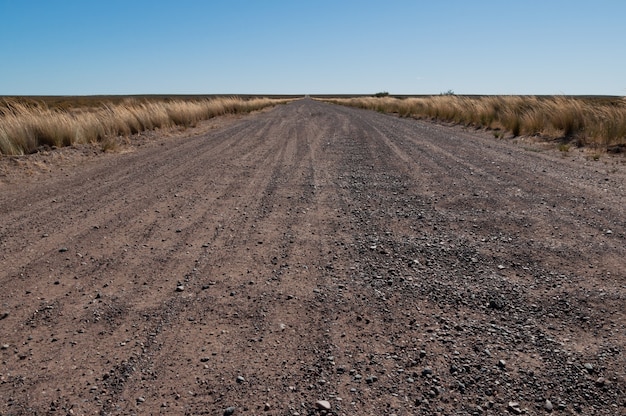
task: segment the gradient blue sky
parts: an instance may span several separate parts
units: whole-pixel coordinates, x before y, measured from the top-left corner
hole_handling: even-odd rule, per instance
[[[429,0],[425,1],[311,0],[306,1],[240,0],[205,1],[181,0],[0,0],[0,95],[177,94],[351,94],[387,91],[393,94],[437,94],[451,89],[459,94],[575,94],[626,95],[626,1],[618,0]]]

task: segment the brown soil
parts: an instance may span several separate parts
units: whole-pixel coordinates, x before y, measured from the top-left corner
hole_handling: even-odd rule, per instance
[[[219,122],[201,132],[185,132],[173,138],[152,137],[113,155],[85,147],[1,160],[0,211],[0,415],[35,414],[121,414],[412,415],[546,414],[626,415],[626,175],[622,157],[604,156],[598,161],[493,139],[459,129],[304,100],[248,116]]]

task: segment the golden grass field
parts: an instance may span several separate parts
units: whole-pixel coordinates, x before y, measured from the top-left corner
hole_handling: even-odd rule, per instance
[[[202,120],[225,114],[245,113],[288,101],[290,98],[167,96],[107,96],[103,97],[20,97],[0,99],[0,155],[20,155],[33,153],[43,146],[59,147],[85,143],[99,143],[106,149],[115,137],[131,135],[142,131],[169,128],[176,126],[190,127]],[[495,137],[503,138],[507,135],[518,136],[532,136],[557,143],[563,151],[572,145],[618,151],[626,151],[626,98],[610,97],[521,96],[472,96],[441,95],[433,96],[395,98],[391,96],[324,98],[325,101],[409,117],[448,122],[492,130]]]
[[[385,113],[395,113],[401,116],[436,120],[493,130],[495,137],[504,137],[507,133],[513,136],[537,136],[546,140],[554,140],[562,146],[571,144],[579,146],[604,148],[609,150],[622,151],[626,145],[626,98],[611,97],[519,96],[471,96],[441,95],[436,96],[399,98],[387,97],[365,97],[339,98],[327,100],[339,104],[374,110]]]
[[[243,113],[286,102],[286,99],[277,99],[253,97],[246,99],[235,97],[203,98],[133,97],[52,97],[30,98],[18,97],[0,99],[0,154],[9,155],[22,155],[34,152],[42,146],[59,147],[85,143],[101,143],[105,149],[110,139],[119,136],[126,136],[148,130],[168,128],[176,126],[193,126],[200,121],[221,115]]]

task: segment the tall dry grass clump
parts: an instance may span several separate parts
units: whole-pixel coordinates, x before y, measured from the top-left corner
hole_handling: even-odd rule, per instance
[[[32,153],[42,146],[59,147],[85,143],[96,143],[115,136],[125,136],[144,131],[179,126],[190,127],[196,125],[199,121],[226,114],[246,113],[269,106],[285,102],[285,100],[262,98],[243,99],[234,97],[192,100],[151,101],[129,98],[117,103],[105,102],[95,107],[59,108],[50,108],[44,103],[20,101],[19,99],[4,99],[0,104],[0,154],[17,155]]]
[[[523,96],[490,96],[474,97],[450,95],[408,98],[379,97],[359,97],[328,100],[337,104],[347,105],[387,113],[396,113],[403,117],[423,118],[485,128],[509,133],[514,136],[525,135],[565,141],[573,141],[582,146],[626,146],[626,98],[580,97],[553,96],[549,97]]]

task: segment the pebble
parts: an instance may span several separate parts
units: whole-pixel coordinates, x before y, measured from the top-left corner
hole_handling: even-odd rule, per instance
[[[499,360],[498,363],[498,367],[502,369],[504,369],[506,366],[506,361],[504,360]]]
[[[179,285],[177,286],[176,287],[176,292],[180,292],[184,291],[184,287],[183,285]]]
[[[63,247],[59,249],[59,252],[64,253],[62,252],[67,252],[68,250],[68,248],[64,247]]]
[[[506,409],[510,410],[508,411],[514,414],[521,414],[522,412],[523,411],[519,408],[519,404],[518,402],[510,401],[512,402],[508,402],[508,408]]]
[[[236,378],[236,382],[240,384],[244,382],[245,382],[245,378],[243,376],[239,376]]]
[[[425,367],[422,371],[422,375],[424,376],[431,375],[433,374],[433,370],[429,367]]]
[[[233,415],[236,409],[235,407],[231,406],[232,407],[227,407],[224,411],[223,415],[226,416],[228,416]]]
[[[320,400],[315,403],[316,407],[317,408],[321,410],[331,410],[331,403],[326,400]]]
[[[591,373],[592,371],[593,373],[594,368],[593,364],[589,363],[585,363],[584,366],[584,367],[587,371]]]
[[[554,407],[550,400],[548,399],[546,399],[544,405],[544,409],[548,411],[548,412],[552,411]]]
[[[377,381],[378,380],[377,376],[373,375],[366,377],[366,382],[369,384],[371,384]]]

